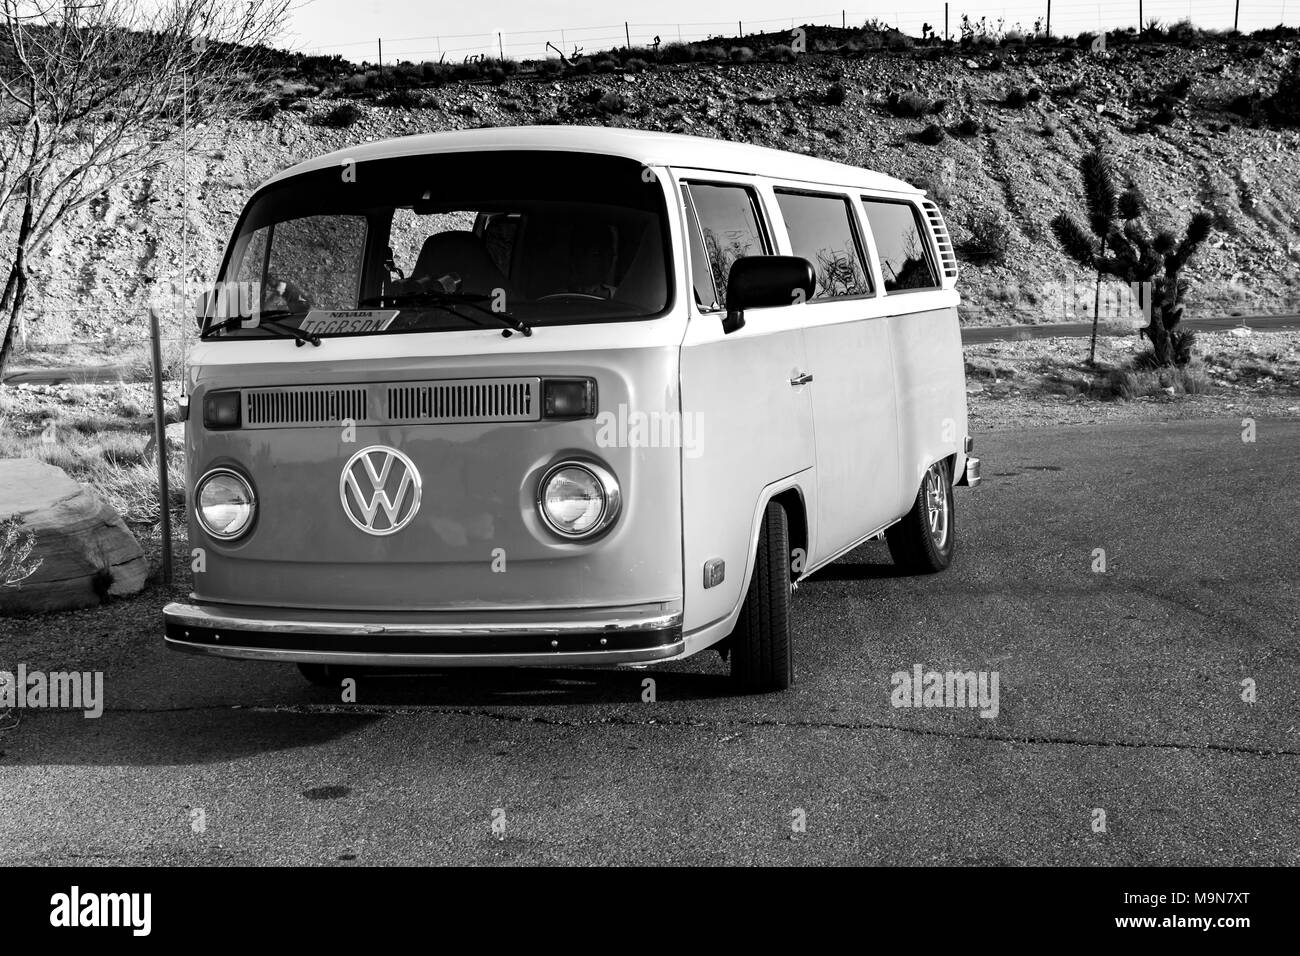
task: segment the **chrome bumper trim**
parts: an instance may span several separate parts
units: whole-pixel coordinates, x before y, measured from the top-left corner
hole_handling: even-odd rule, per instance
[[[214,605],[170,603],[163,609],[167,623],[244,632],[362,636],[465,637],[499,635],[547,635],[557,633],[622,633],[660,630],[682,625],[680,601],[622,608],[598,608],[559,615],[554,612],[532,614],[524,621],[514,622],[490,612],[374,612],[371,620],[351,620],[332,612],[307,618],[299,611],[236,605]],[[373,618],[390,617],[389,621],[380,623]]]
[[[186,642],[166,637],[166,645],[173,650],[218,657],[287,663],[316,663],[360,667],[421,668],[431,669],[461,667],[563,667],[628,665],[652,663],[680,655],[685,649],[685,641],[646,649],[618,651],[533,653],[527,654],[404,654],[285,650],[231,646],[217,647]]]
[[[684,649],[680,601],[627,607],[503,613],[499,612],[310,612],[252,606],[169,604],[164,610],[165,644],[176,650],[240,659],[385,667],[568,666],[649,663],[678,656]]]

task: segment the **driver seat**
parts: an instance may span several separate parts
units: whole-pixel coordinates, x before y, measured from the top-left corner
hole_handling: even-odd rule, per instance
[[[491,296],[497,288],[505,291],[507,309],[515,292],[508,278],[499,270],[482,240],[470,231],[448,231],[430,235],[424,242],[417,260],[407,281],[417,285],[429,282],[449,273],[458,274],[461,280],[460,292],[474,295]]]

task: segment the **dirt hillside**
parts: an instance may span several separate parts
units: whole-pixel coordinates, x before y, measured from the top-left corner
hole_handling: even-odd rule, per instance
[[[943,208],[963,256],[964,321],[975,324],[1081,319],[1052,307],[1051,285],[1087,280],[1063,255],[1046,225],[1059,208],[1079,209],[1078,157],[1095,137],[1105,144],[1119,173],[1143,186],[1153,208],[1180,227],[1197,206],[1212,210],[1219,226],[1190,271],[1189,314],[1300,311],[1300,133],[1241,116],[1241,104],[1273,90],[1295,41],[1244,46],[1213,43],[1192,50],[1172,45],[1128,46],[1097,57],[1084,50],[880,51],[859,59],[809,53],[790,63],[750,62],[666,66],[647,71],[553,78],[516,75],[497,85],[460,83],[414,95],[415,109],[359,103],[360,119],[344,129],[320,123],[340,101],[302,97],[271,118],[193,132],[198,149],[160,174],[112,192],[66,224],[37,258],[28,327],[34,343],[139,338],[150,285],[177,278],[188,261],[192,280],[209,279],[243,202],[257,184],[278,170],[316,154],[375,139],[481,126],[575,123],[671,131],[768,145],[877,169],[927,187]],[[1006,244],[1001,256],[974,249],[1000,233]],[[896,115],[929,107],[922,116]]]

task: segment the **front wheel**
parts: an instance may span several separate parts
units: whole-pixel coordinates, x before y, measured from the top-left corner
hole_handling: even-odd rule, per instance
[[[915,500],[906,516],[886,531],[887,545],[896,564],[910,573],[921,574],[942,571],[951,564],[955,550],[956,529],[953,488],[950,471],[946,462],[936,462],[926,472]]]
[[[793,681],[793,664],[790,625],[791,570],[787,516],[783,507],[775,502],[769,502],[760,532],[753,575],[736,626],[729,639],[731,676],[740,689],[747,692],[766,692],[787,689]]]

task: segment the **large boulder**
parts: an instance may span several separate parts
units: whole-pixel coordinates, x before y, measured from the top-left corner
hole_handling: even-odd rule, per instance
[[[35,545],[30,558],[43,561],[38,570],[15,587],[0,586],[0,614],[26,613],[83,607],[97,604],[108,597],[135,594],[143,588],[149,570],[142,549],[117,512],[88,488],[72,480],[62,469],[33,458],[0,459],[0,522],[18,514],[23,520],[22,530],[34,533]]]

